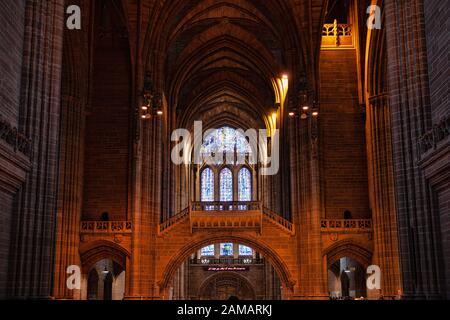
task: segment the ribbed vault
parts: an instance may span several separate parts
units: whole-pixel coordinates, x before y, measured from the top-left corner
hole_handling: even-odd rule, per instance
[[[159,85],[165,96],[170,114],[175,114],[176,126],[190,126],[194,120],[202,119],[204,114],[225,106],[223,118],[233,118],[238,113],[245,113],[258,127],[264,127],[275,103],[273,80],[288,71],[295,74],[301,73],[304,68],[304,57],[293,2],[278,0],[257,1],[253,0],[232,1],[214,0],[202,0],[188,1],[167,1],[160,6],[153,17],[157,24],[150,23],[150,29],[145,42],[144,57],[148,57],[148,65],[157,65],[163,75],[160,79]]]

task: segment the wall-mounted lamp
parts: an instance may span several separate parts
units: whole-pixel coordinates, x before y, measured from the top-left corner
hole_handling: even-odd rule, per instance
[[[144,80],[143,97],[143,103],[141,107],[141,120],[147,120],[152,118],[152,116],[159,116],[163,115],[162,106],[162,100],[160,95],[156,93],[152,81],[150,72],[147,72]]]

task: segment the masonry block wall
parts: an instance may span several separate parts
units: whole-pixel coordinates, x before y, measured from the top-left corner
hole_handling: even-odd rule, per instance
[[[127,32],[121,22],[121,18],[112,6],[107,6],[102,9],[98,8],[96,18],[96,31],[93,64],[93,75],[91,108],[88,112],[86,126],[86,142],[85,157],[83,219],[92,220],[99,220],[102,212],[108,212],[111,220],[127,220],[130,134],[130,117],[132,113],[130,98],[130,55]],[[107,21],[103,18],[107,16]]]
[[[430,87],[430,92],[432,112],[432,119],[434,124],[438,124],[443,119],[450,116],[450,105],[449,96],[450,85],[448,80],[450,73],[449,53],[450,41],[448,34],[450,27],[449,16],[450,18],[450,8],[445,1],[433,0],[426,0],[424,3],[425,27],[427,45],[428,65],[428,72]]]
[[[349,210],[354,218],[370,218],[368,194],[367,165],[366,150],[364,108],[358,105],[358,84],[356,54],[356,50],[337,50],[322,50],[320,60],[320,114],[319,123],[321,138],[321,151],[322,183],[325,205],[325,218],[333,218],[342,219],[344,211]]]
[[[25,1],[17,1],[9,0],[0,2],[0,40],[0,118],[9,123],[12,127],[17,128],[19,121],[19,109],[22,63],[22,57],[24,34]],[[13,202],[14,190],[7,190],[1,183],[2,178],[0,178],[0,242],[2,245],[0,247],[0,298],[6,297],[6,289],[10,236],[11,216],[13,213]],[[14,170],[14,168],[6,164],[6,160],[0,156],[0,172],[2,176],[13,174],[7,171]],[[0,143],[5,148],[10,148],[3,142],[0,138]]]
[[[450,17],[450,8],[445,2],[434,0],[424,1],[424,14],[428,64],[428,73],[430,94],[431,114],[432,126],[440,125],[444,121],[449,121],[450,115],[450,85],[448,79],[450,75],[450,58],[449,54],[450,40],[448,33],[450,26],[449,15]],[[450,295],[450,180],[450,137],[448,136],[437,144],[436,148],[423,157],[423,163],[422,167],[430,184],[434,194],[434,205],[439,213],[440,231],[440,237],[442,242],[443,270],[443,274],[440,281],[445,284],[445,294],[448,299]]]
[[[0,201],[1,205],[0,216],[0,242],[3,244],[0,247],[0,299],[5,298],[6,294],[6,290],[7,282],[9,247],[10,241],[10,232],[12,205],[13,200],[12,195],[2,191],[0,193]]]
[[[13,127],[17,127],[19,114],[19,105],[21,81],[22,54],[23,50],[24,30],[25,0],[18,1],[8,0],[0,2],[0,21],[2,28],[0,28],[0,55],[2,58],[0,62],[0,94],[1,116],[9,121]]]
[[[427,35],[425,31],[425,6],[434,2],[415,0],[407,3],[386,1],[386,24],[389,90],[391,111],[394,169],[396,188],[396,204],[398,220],[399,251],[400,255],[404,297],[414,299],[438,299],[446,296],[445,279],[450,276],[448,266],[444,268],[444,260],[442,236],[439,232],[442,226],[449,224],[441,219],[443,212],[439,212],[436,190],[437,187],[448,191],[449,180],[448,169],[448,138],[446,148],[441,150],[434,148],[425,154],[418,143],[424,135],[433,131],[432,119],[436,117],[435,113],[440,109],[436,99],[431,97],[434,93],[433,85],[429,81],[429,51],[433,49],[433,34]],[[435,77],[432,70],[431,79]],[[438,10],[436,5],[433,11],[428,13]],[[433,170],[434,164],[439,164]],[[432,53],[432,61],[435,59]]]
[[[33,147],[31,166],[24,184],[17,195],[11,227],[11,240],[8,281],[9,293],[10,297],[43,299],[51,296],[52,288],[56,218],[56,208],[58,173],[59,130],[61,73],[63,33],[64,1],[60,0],[39,1],[35,0],[27,0],[26,5],[22,77],[21,85],[20,116],[19,130],[30,139]]]

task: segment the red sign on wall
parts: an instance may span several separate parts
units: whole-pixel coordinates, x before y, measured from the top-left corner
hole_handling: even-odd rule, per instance
[[[241,271],[248,271],[249,269],[249,267],[243,266],[207,266],[209,267],[204,267],[204,270],[207,271],[221,272],[228,271],[240,272]]]

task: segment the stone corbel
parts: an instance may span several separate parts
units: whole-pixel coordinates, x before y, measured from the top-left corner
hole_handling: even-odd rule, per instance
[[[16,152],[14,150],[11,146],[7,145],[4,141],[0,141],[0,190],[4,191],[11,194],[15,194],[20,188],[23,182],[25,181],[27,172],[30,170],[31,166],[30,159],[22,153]]]

